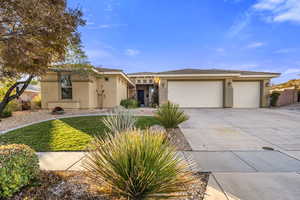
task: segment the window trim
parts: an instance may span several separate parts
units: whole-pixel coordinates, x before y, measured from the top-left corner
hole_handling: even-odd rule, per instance
[[[58,79],[59,77],[58,81],[59,87],[59,99],[63,101],[72,101],[73,99],[73,86],[72,77],[70,73],[60,73]],[[63,87],[62,86],[62,77],[65,76],[67,76],[65,75],[70,76],[71,86]],[[71,98],[63,98],[63,96],[62,89],[65,88],[71,89]]]

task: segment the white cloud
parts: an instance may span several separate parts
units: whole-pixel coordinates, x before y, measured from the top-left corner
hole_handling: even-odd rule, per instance
[[[255,4],[253,6],[254,10],[260,12],[264,12],[265,19],[268,21],[275,22],[287,22],[287,21],[300,23],[300,1],[298,0],[260,0]]]
[[[134,49],[126,49],[125,52],[126,55],[131,56],[135,56],[141,53],[139,52],[141,51]]]
[[[300,68],[288,68],[290,69],[286,69],[282,74],[282,75],[286,75],[290,74],[299,73],[300,72]]]
[[[233,38],[238,36],[242,37],[248,36],[245,33],[241,34],[251,22],[252,18],[256,16],[263,16],[264,21],[271,23],[278,22],[276,23],[283,22],[293,22],[300,23],[300,0],[257,0],[255,4],[250,7],[243,15],[239,16],[230,28],[227,34],[228,37]]]
[[[253,43],[252,43],[248,45],[247,44],[247,48],[258,48],[264,46],[265,44],[261,42],[255,42]]]
[[[215,52],[221,53],[225,52],[225,49],[223,48],[219,48],[215,49],[217,51]]]
[[[246,28],[251,21],[252,15],[250,12],[246,12],[246,13],[238,18],[230,28],[227,34],[228,36],[232,38],[238,36],[240,33],[241,32]]]

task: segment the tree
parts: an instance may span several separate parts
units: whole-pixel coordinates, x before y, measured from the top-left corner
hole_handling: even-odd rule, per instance
[[[67,8],[67,4],[66,0],[0,0],[0,81],[10,81],[10,85],[0,103],[0,115],[9,102],[19,97],[24,91],[34,77],[45,73],[51,64],[61,62],[65,60],[68,51],[68,47],[72,46],[76,46],[80,48],[80,35],[77,30],[78,27],[84,25],[85,21],[82,18],[82,12],[78,9],[73,9]],[[19,81],[19,79],[26,77],[24,81]]]

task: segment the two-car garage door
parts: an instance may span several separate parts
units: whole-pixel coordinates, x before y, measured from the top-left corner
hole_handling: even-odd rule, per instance
[[[192,107],[190,108],[197,107],[201,107],[214,108],[223,107],[223,81],[168,81],[168,100],[177,104],[181,107],[187,107],[185,108]]]
[[[177,104],[181,107],[189,108],[219,108],[223,107],[223,86],[223,81],[168,81],[168,100]],[[258,108],[260,105],[260,81],[234,81],[232,87],[233,85],[233,108]]]

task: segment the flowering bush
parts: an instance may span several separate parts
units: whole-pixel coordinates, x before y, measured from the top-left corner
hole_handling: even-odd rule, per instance
[[[26,145],[16,144],[12,144],[10,145],[4,145],[0,146],[0,199],[12,196],[16,192],[21,188],[29,184],[31,180],[37,178],[39,170],[38,158],[34,150]]]

